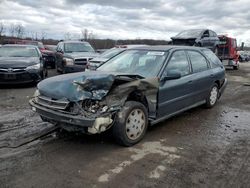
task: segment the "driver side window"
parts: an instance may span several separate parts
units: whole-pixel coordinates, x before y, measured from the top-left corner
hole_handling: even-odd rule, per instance
[[[188,75],[190,72],[190,67],[187,58],[186,54],[183,50],[181,51],[177,51],[173,53],[171,58],[168,63],[166,68],[163,74],[163,76],[168,76],[168,73],[174,71],[179,72],[181,75],[182,76]]]

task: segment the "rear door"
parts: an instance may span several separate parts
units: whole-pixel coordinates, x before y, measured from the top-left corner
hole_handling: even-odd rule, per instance
[[[210,44],[211,48],[214,48],[219,42],[219,40],[216,33],[210,30],[209,29],[210,39]]]
[[[210,67],[210,65],[206,58],[205,57],[201,52],[194,50],[187,50],[188,55],[192,68],[192,75],[193,81],[192,88],[194,96],[193,97],[193,103],[201,102],[203,100],[207,97],[214,80],[215,75],[214,74]]]
[[[173,80],[162,81],[160,82],[158,98],[158,112],[157,117],[160,118],[174,113],[188,106],[192,103],[192,89],[193,79],[191,74],[191,68],[186,54],[184,50],[179,50],[174,52],[173,52],[165,68],[161,77],[162,78],[166,76],[167,76],[169,71],[177,71],[181,73],[181,78]]]

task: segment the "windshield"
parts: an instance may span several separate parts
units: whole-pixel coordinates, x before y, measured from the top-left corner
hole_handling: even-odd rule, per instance
[[[186,38],[193,37],[191,38],[195,37],[199,37],[201,34],[203,30],[187,30],[183,31],[176,35],[176,37],[181,37]]]
[[[44,47],[43,43],[34,41],[25,41],[24,44],[37,46],[39,49],[44,49]]]
[[[104,58],[109,58],[107,59],[111,58],[121,52],[125,50],[126,49],[117,48],[114,48],[110,49],[101,54],[99,57]]]
[[[136,74],[147,78],[157,76],[167,56],[168,52],[161,51],[131,50],[127,50],[103,64],[102,66],[97,69],[101,71],[119,72],[131,74]]]
[[[89,45],[91,44],[85,43],[65,43],[65,51],[66,53],[77,52],[94,52],[94,49]]]
[[[3,47],[1,48],[0,49],[0,57],[39,57],[39,55],[36,49],[31,47]]]

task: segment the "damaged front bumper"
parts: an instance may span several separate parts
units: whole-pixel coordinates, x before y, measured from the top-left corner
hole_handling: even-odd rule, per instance
[[[59,123],[59,125],[61,124],[65,128],[72,126],[74,127],[78,127],[79,130],[86,130],[83,132],[91,133],[89,134],[94,134],[102,132],[108,129],[112,123],[113,121],[110,116],[91,118],[89,118],[78,115],[73,115],[59,111],[51,109],[49,109],[43,106],[36,103],[34,99],[31,99],[29,102],[32,108],[32,110],[36,112],[41,116],[51,122]]]

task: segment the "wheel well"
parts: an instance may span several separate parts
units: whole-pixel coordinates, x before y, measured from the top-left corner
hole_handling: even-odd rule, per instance
[[[220,82],[221,81],[217,80],[215,82],[218,86],[220,89]]]
[[[145,96],[142,92],[138,91],[134,91],[130,93],[127,98],[127,101],[136,101],[142,103],[148,110],[148,104],[147,100]]]

